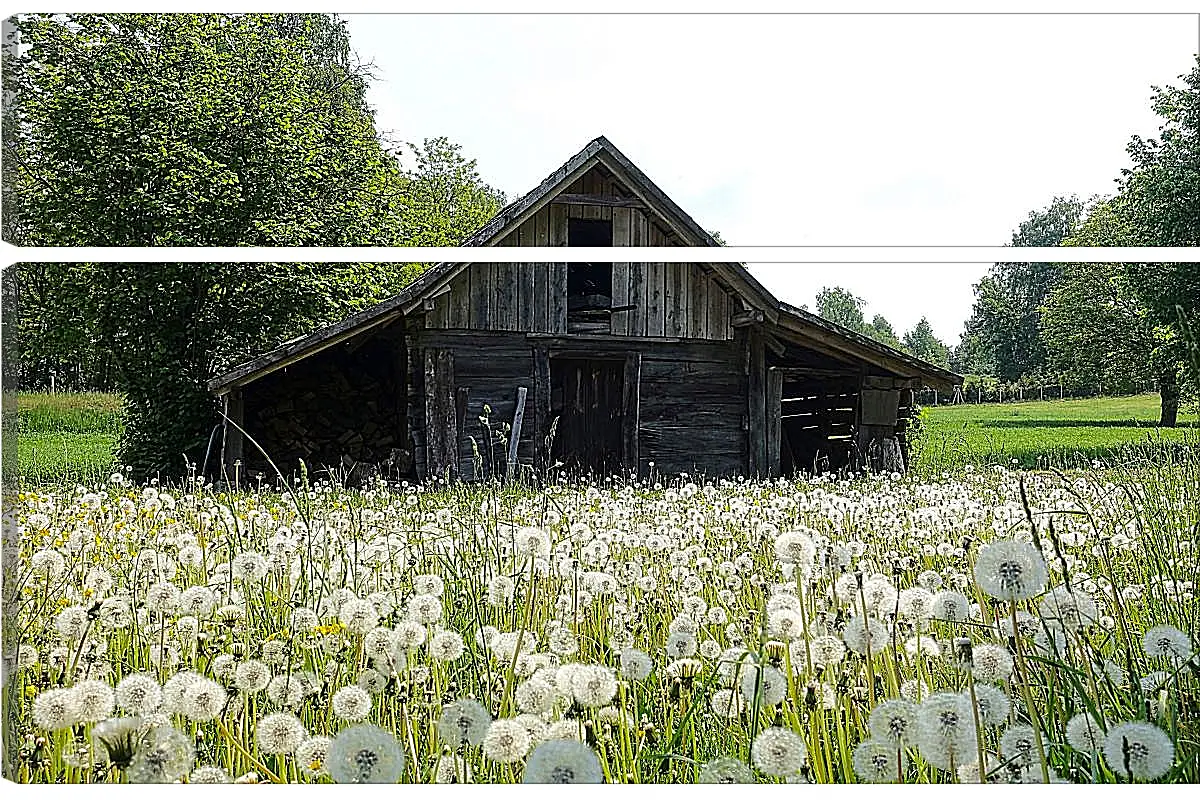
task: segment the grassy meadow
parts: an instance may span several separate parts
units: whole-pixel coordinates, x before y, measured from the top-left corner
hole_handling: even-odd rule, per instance
[[[1016,464],[1024,468],[1087,467],[1093,460],[1115,462],[1136,451],[1172,450],[1180,442],[1194,447],[1200,444],[1200,429],[1195,408],[1181,410],[1177,429],[1158,429],[1159,397],[1154,393],[1126,397],[952,405],[924,408],[922,418],[924,430],[917,461],[918,470],[938,470],[972,464]]]
[[[520,486],[370,486],[350,491],[323,481],[262,493],[225,493],[198,481],[176,487],[131,485],[110,468],[121,421],[116,397],[30,396],[19,406],[23,481],[4,509],[21,536],[5,582],[4,655],[13,666],[3,693],[5,776],[21,782],[226,782],[995,783],[1200,782],[1200,661],[1194,648],[1200,617],[1194,581],[1200,567],[1200,451],[1141,446],[1153,408],[1147,398],[930,409],[925,419],[929,437],[959,437],[964,450],[922,451],[923,467],[904,477],[627,481]],[[1051,459],[1074,448],[1109,465],[1058,472],[1004,466],[1009,458]],[[959,468],[1000,456],[990,469]]]
[[[106,478],[115,465],[115,456],[123,428],[121,396],[97,393],[66,393],[46,394],[24,393],[18,395],[15,431],[17,441],[16,454],[20,474],[32,483],[82,481]]]

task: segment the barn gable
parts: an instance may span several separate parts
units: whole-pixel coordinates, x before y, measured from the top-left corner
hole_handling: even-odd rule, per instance
[[[292,460],[386,463],[408,477],[456,476],[476,478],[562,463],[596,472],[698,471],[713,474],[766,474],[861,463],[875,441],[901,442],[915,385],[949,386],[959,377],[775,300],[739,263],[444,263],[433,266],[403,291],[365,312],[295,339],[210,381],[230,420],[221,459],[227,465],[246,457],[241,431],[246,429],[264,449]],[[610,247],[647,246],[717,246],[713,239],[602,136],[590,143],[531,192],[509,205],[464,244],[475,246]]]

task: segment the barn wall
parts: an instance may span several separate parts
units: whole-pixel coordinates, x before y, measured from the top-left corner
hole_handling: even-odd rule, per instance
[[[482,477],[504,472],[505,444],[495,445],[493,458],[487,450],[488,432],[480,419],[487,404],[493,431],[514,418],[518,386],[528,390],[518,454],[520,464],[537,469],[542,462],[541,448],[550,424],[549,408],[539,408],[536,371],[538,355],[571,357],[608,356],[636,353],[640,355],[640,405],[637,429],[639,474],[647,474],[652,461],[656,471],[670,473],[685,471],[722,476],[746,471],[746,377],[742,344],[734,342],[619,340],[614,337],[553,337],[510,332],[473,332],[421,329],[415,322],[411,330],[409,415],[418,477],[428,474],[426,401],[429,391],[420,367],[426,352],[450,351],[453,361],[455,395],[465,392],[466,406],[457,416],[458,476],[468,479],[476,478],[472,437],[484,459]],[[703,406],[697,406],[696,397],[704,397]]]
[[[735,299],[707,265],[680,263],[613,263],[613,306],[633,306],[631,310],[611,315],[611,334],[618,336],[727,340],[734,338],[731,317],[735,310]],[[470,264],[450,282],[449,289],[432,300],[432,307],[427,313],[427,325],[433,329],[488,330],[564,334],[568,332],[566,299],[567,263],[521,263],[517,264]]]
[[[568,330],[566,299],[567,263],[520,263],[516,264],[471,264],[452,280],[447,291],[434,298],[427,314],[427,327],[441,329],[494,330],[565,334]],[[715,278],[710,267],[705,264],[613,262],[613,307],[634,306],[631,310],[612,314],[610,331],[615,335],[729,340],[734,337],[730,320],[735,305],[729,289]],[[501,240],[500,246],[567,246],[568,218],[610,220],[613,224],[613,246],[677,246],[685,243],[661,226],[645,208],[634,206],[593,205],[551,201]],[[608,197],[613,202],[634,202],[627,191],[601,167],[596,167],[570,185],[556,197]]]

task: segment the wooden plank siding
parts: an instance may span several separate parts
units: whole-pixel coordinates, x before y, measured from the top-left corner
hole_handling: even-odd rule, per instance
[[[565,333],[567,329],[566,294],[568,263],[522,263],[508,264],[470,264],[452,279],[445,291],[430,300],[425,319],[427,328],[451,330],[502,330],[535,333]],[[613,314],[612,334],[618,336],[721,340],[733,339],[732,314],[735,307],[728,289],[701,264],[613,262],[613,307],[633,307]]]
[[[454,387],[439,386],[432,410],[425,389],[430,385],[425,356],[410,368],[411,429],[418,477],[426,477],[429,462],[438,463],[444,456],[431,458],[427,451],[424,420],[431,412],[443,417],[443,429],[432,444],[441,452],[456,447],[458,476],[469,480],[503,473],[507,443],[492,438],[491,454],[487,428],[480,420],[486,404],[493,432],[514,417],[518,388],[528,389],[525,420],[517,450],[519,464],[534,468],[544,463],[541,448],[551,423],[548,363],[554,357],[624,357],[625,392],[622,437],[627,449],[635,452],[639,474],[662,473],[745,474],[748,438],[743,426],[748,386],[738,342],[723,341],[627,339],[527,334],[505,331],[410,330],[410,347],[423,354],[436,354],[450,362]],[[445,405],[450,397],[456,419],[450,423]],[[475,473],[476,448],[484,460],[480,474]],[[450,427],[456,443],[444,440]],[[697,406],[696,397],[704,397],[703,406]]]

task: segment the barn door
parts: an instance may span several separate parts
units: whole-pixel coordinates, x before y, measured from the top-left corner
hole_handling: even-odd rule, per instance
[[[551,415],[559,417],[552,453],[568,470],[601,474],[617,472],[624,466],[627,434],[625,384],[626,360],[563,357],[550,359]]]
[[[425,354],[424,372],[425,392],[426,476],[430,478],[443,477],[456,477],[458,473],[458,418],[454,382],[454,359],[452,350],[442,349],[426,349]]]

